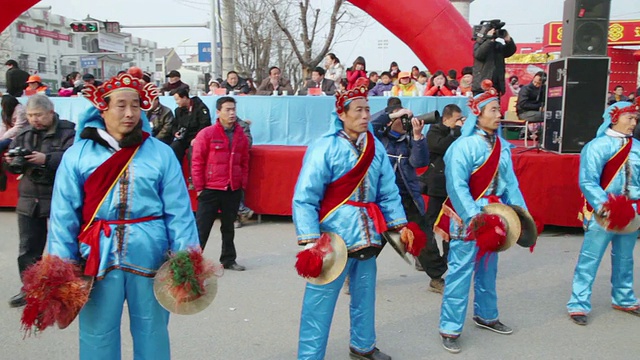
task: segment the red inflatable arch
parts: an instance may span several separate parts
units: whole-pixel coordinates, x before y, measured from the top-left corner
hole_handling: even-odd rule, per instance
[[[432,71],[454,69],[460,71],[462,67],[472,65],[472,54],[471,27],[448,0],[349,0],[352,4],[360,8],[378,21],[409,46],[423,63]],[[39,2],[38,0],[0,0],[0,32],[8,26],[21,14]]]
[[[459,74],[463,67],[473,65],[472,51],[473,43],[471,39],[472,29],[469,24],[448,0],[348,0],[354,5],[366,12],[410,47],[417,56],[431,71],[456,69]]]

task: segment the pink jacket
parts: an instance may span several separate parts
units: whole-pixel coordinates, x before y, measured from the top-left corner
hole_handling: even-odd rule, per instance
[[[228,137],[218,118],[214,124],[203,129],[198,133],[193,144],[192,167],[192,181],[197,192],[205,189],[220,190],[232,190],[245,189],[248,182],[249,152],[249,142],[241,126],[235,124],[232,143],[230,149]]]
[[[25,107],[21,104],[18,104],[15,109],[12,118],[12,126],[8,130],[3,122],[0,122],[0,140],[12,139],[13,140],[21,130],[25,128],[28,124],[28,122],[25,111]]]

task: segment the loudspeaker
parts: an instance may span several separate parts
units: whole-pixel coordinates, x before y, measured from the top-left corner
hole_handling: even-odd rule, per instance
[[[565,0],[564,7],[562,37],[561,57],[578,56],[607,56],[608,34],[611,0]]]
[[[549,63],[548,72],[545,119],[545,124],[543,136],[543,143],[546,150],[562,153],[579,153],[587,142],[594,138],[598,128],[602,122],[602,115],[606,107],[607,95],[607,86],[609,78],[610,57],[573,57],[555,60]]]

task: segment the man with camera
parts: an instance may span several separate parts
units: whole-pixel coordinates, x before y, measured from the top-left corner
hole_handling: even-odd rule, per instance
[[[429,290],[441,294],[444,288],[444,281],[442,277],[447,270],[447,261],[449,246],[448,241],[443,241],[443,254],[441,255],[434,237],[433,227],[441,210],[443,204],[447,197],[445,174],[444,154],[451,145],[461,134],[461,128],[465,119],[459,106],[450,103],[443,110],[442,121],[430,127],[427,136],[430,163],[429,168],[424,175],[427,187],[426,193],[429,197],[426,213],[426,232],[428,239],[426,250],[422,252],[419,258],[431,280]]]
[[[474,50],[473,81],[472,90],[475,95],[484,92],[481,86],[483,80],[488,79],[492,81],[495,89],[502,95],[505,93],[505,63],[504,59],[513,55],[516,51],[516,44],[505,29],[501,28],[506,24],[498,20],[492,20],[490,21],[482,21],[480,26],[476,27]]]
[[[19,196],[16,211],[18,215],[19,245],[18,267],[20,275],[31,265],[35,263],[41,258],[47,240],[47,220],[49,216],[54,177],[64,152],[72,145],[75,134],[73,123],[60,119],[54,111],[54,105],[45,95],[37,94],[29,98],[26,109],[29,126],[19,133],[10,145],[10,149],[5,156],[5,161],[8,165],[8,170],[14,173],[22,175],[19,185]],[[9,300],[10,307],[18,307],[26,305],[24,293],[20,292]]]
[[[400,98],[392,97],[388,100],[386,110],[373,115],[371,122],[375,135],[383,144],[395,173],[396,181],[408,221],[417,223],[424,232],[428,235],[425,214],[425,204],[421,192],[421,187],[416,172],[416,168],[427,166],[429,162],[429,157],[427,141],[422,132],[425,122],[413,116],[411,110],[403,108]],[[416,268],[421,270],[420,263],[416,258]]]
[[[174,141],[170,145],[177,157],[179,162],[182,162],[186,151],[191,145],[191,143],[199,131],[211,125],[211,119],[209,109],[199,97],[195,96],[190,98],[188,90],[184,89],[174,89],[170,94],[174,97],[177,107],[175,110],[175,120],[173,124]]]
[[[529,129],[535,137],[535,134],[544,120],[543,111],[545,96],[545,85],[547,76],[545,72],[539,70],[530,83],[520,89],[518,96],[517,104],[516,108],[519,119],[527,121],[534,124],[529,124]]]

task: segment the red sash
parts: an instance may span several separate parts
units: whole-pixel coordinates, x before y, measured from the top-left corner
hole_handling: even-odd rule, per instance
[[[612,181],[622,168],[628,159],[632,146],[633,140],[629,139],[626,144],[621,147],[607,162],[604,167],[600,179],[600,185],[603,190],[606,190]],[[584,202],[582,211],[578,214],[578,218],[581,220],[585,219],[589,221],[594,210],[590,204],[586,200],[583,195],[583,200]]]
[[[475,170],[474,170],[469,179],[469,187],[471,195],[475,201],[484,196],[496,174],[499,167],[501,148],[501,140],[497,138],[490,154],[483,164]],[[447,242],[450,238],[450,225],[452,218],[458,225],[462,225],[462,219],[457,215],[449,198],[447,198],[444,203],[434,226],[434,232],[442,237]]]
[[[328,185],[325,191],[324,196],[320,204],[319,217],[321,223],[334,211],[340,206],[346,203],[362,182],[366,175],[375,155],[375,141],[371,133],[367,131],[367,136],[365,145],[354,167],[341,177]],[[354,203],[358,206],[366,207],[370,217],[375,210],[369,210],[370,205],[362,203]],[[375,222],[378,218],[377,213],[372,216],[377,228],[381,226]]]
[[[100,260],[100,234],[103,230],[108,237],[110,233],[109,224],[116,223],[129,223],[153,220],[156,217],[146,217],[141,219],[108,221],[102,220],[94,221],[98,211],[102,204],[117,182],[127,168],[144,141],[149,137],[149,133],[143,132],[143,140],[139,145],[130,147],[123,148],[115,153],[97,168],[86,180],[84,186],[82,217],[83,222],[82,229],[78,237],[79,242],[89,245],[90,251],[85,268],[84,274],[90,276],[97,276]]]

